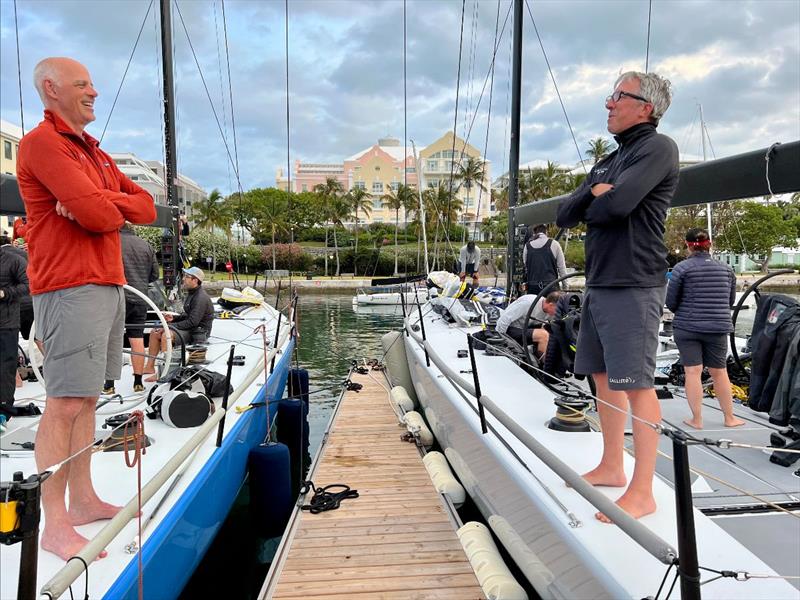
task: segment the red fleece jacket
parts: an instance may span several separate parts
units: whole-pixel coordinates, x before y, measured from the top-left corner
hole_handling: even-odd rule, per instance
[[[43,121],[20,141],[17,170],[19,188],[25,204],[28,223],[25,237],[28,244],[29,258],[28,273],[31,295],[88,284],[121,285],[125,283],[118,229],[126,220],[139,224],[151,223],[157,216],[151,195],[121,173],[109,155],[100,149],[98,141],[86,133],[79,136],[56,114],[46,109]],[[55,210],[58,201],[74,216],[74,221],[60,215]]]

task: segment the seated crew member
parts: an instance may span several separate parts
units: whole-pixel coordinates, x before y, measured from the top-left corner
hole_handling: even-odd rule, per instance
[[[534,323],[533,327],[527,326],[525,320],[531,305],[537,296],[528,294],[521,296],[506,308],[496,323],[496,331],[508,335],[525,347],[529,338],[537,347],[537,355],[542,356],[546,350],[549,339],[549,331],[543,327],[550,318],[555,315],[558,301],[561,295],[559,291],[550,292],[546,297],[540,298],[531,314]]]
[[[475,241],[469,241],[466,245],[461,248],[459,255],[460,269],[459,278],[463,282],[468,274],[472,277],[474,287],[478,287],[478,274],[481,252],[480,248],[476,246]]]
[[[179,332],[180,341],[187,343],[200,343],[205,341],[211,333],[214,316],[213,304],[208,294],[202,287],[204,273],[199,267],[191,267],[183,270],[183,284],[187,292],[183,313],[177,316],[165,315],[166,320],[172,323],[170,328]],[[165,349],[165,333],[163,329],[159,328],[150,333],[148,356],[147,362],[144,367],[144,374],[154,374],[144,380],[148,382],[157,381],[154,365],[155,357],[160,349]],[[168,331],[166,335],[172,335]]]

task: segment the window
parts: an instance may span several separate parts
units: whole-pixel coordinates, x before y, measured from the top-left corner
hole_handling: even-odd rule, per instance
[[[383,207],[383,203],[381,199],[377,197],[373,198],[373,210],[381,210]]]
[[[357,189],[364,190],[366,189],[365,182],[363,181],[356,181],[354,186],[356,190]]]
[[[426,167],[428,171],[436,171],[438,168],[438,161],[436,160],[428,160],[426,164],[427,164],[427,167]]]
[[[307,192],[307,184],[302,184],[302,192]]]
[[[381,170],[381,167],[379,166],[375,166],[374,169],[377,173],[378,172]]]
[[[12,145],[10,141],[4,141],[4,154],[5,158],[11,160],[12,158]]]
[[[407,172],[405,173],[415,173],[416,171],[415,167],[406,167],[405,171]]]
[[[375,223],[383,223],[383,218],[381,217],[377,217],[373,219],[374,224]]]
[[[397,191],[399,186],[399,182],[392,182],[390,186],[392,191]]]
[[[372,192],[373,194],[378,193],[383,193],[384,189],[384,185],[383,183],[379,181],[375,181],[372,185]]]

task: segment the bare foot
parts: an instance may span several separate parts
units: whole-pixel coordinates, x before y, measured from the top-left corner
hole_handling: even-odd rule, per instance
[[[653,496],[650,494],[644,496],[627,491],[616,502],[617,505],[635,519],[638,519],[655,511],[657,507]],[[599,512],[594,516],[603,523],[610,524],[614,523],[605,514]]]
[[[609,470],[601,465],[589,472],[581,476],[589,483],[594,486],[619,487],[623,487],[627,484],[627,479],[624,472]]]
[[[158,380],[158,376],[154,374],[152,374],[152,375],[143,379],[144,382],[149,382],[147,383],[159,381]]]
[[[725,427],[737,427],[747,424],[744,420],[739,419],[735,417],[728,419],[726,418],[724,422]]]
[[[68,560],[72,557],[77,555],[87,543],[89,541],[79,534],[71,527],[51,530],[46,525],[41,537],[41,545],[42,549],[57,555],[64,560]],[[103,550],[98,554],[97,559],[101,559],[107,557],[107,551]]]
[[[683,423],[695,429],[702,430],[703,428],[703,424],[702,420],[689,419],[687,420],[683,420]]]
[[[70,506],[68,513],[72,526],[82,525],[99,520],[112,519],[122,508],[122,507],[99,501],[90,504],[78,506]]]

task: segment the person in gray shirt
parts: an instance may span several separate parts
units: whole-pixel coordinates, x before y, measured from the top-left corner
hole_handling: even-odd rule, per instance
[[[476,245],[474,241],[470,241],[461,248],[459,253],[460,269],[459,277],[463,282],[468,274],[473,278],[473,284],[476,288],[478,284],[478,272],[481,254],[480,248]]]

